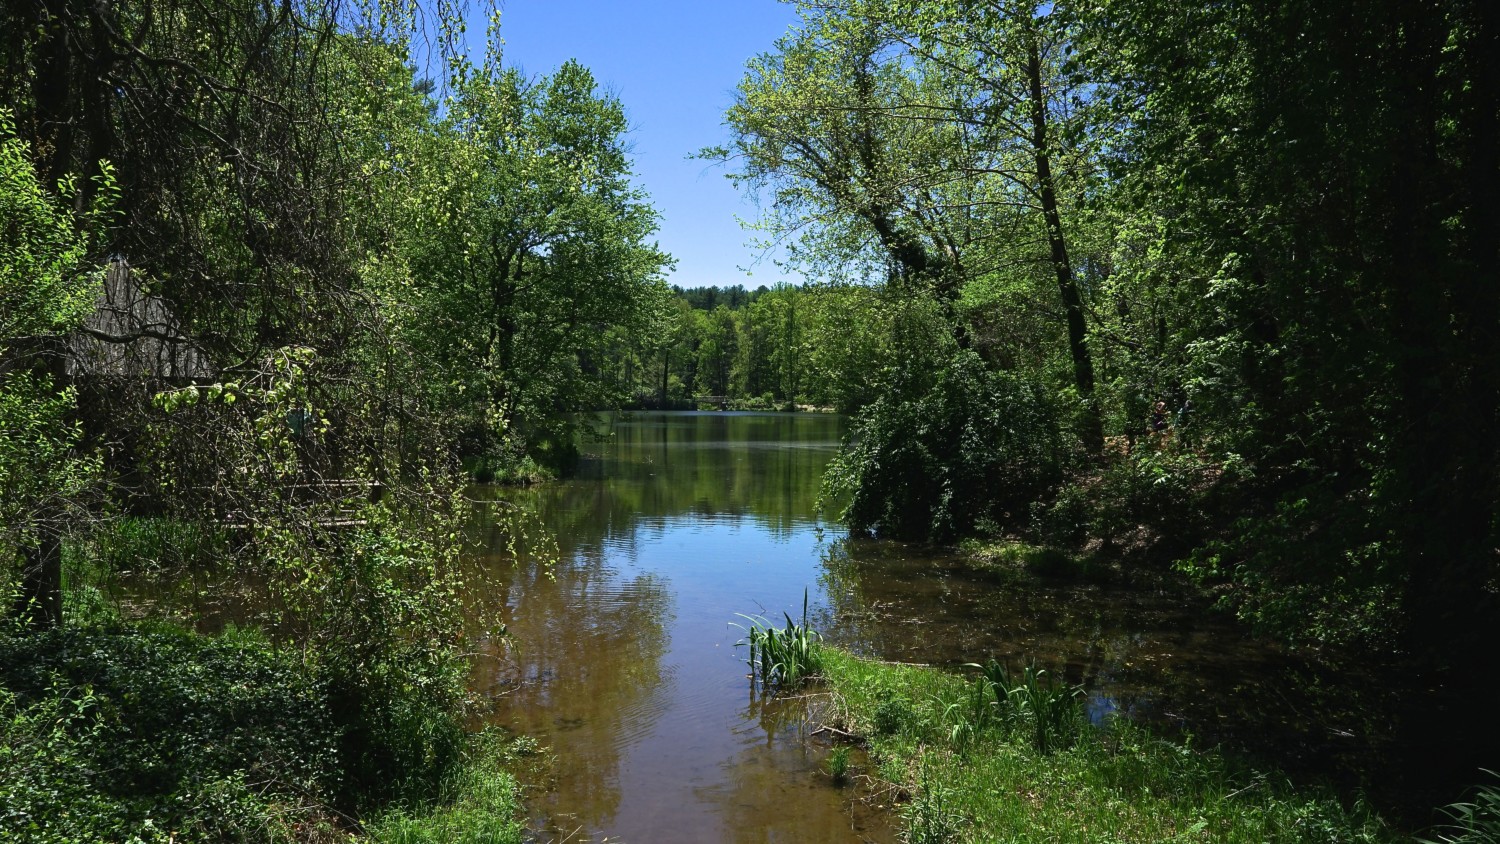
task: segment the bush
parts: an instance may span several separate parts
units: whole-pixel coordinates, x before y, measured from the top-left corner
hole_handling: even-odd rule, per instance
[[[841,516],[852,529],[888,536],[945,541],[972,531],[982,520],[1002,527],[1013,524],[1030,511],[1031,502],[1048,493],[1060,479],[1063,452],[1055,410],[1040,385],[1006,373],[990,372],[973,351],[959,351],[928,387],[915,372],[896,389],[871,404],[855,420],[850,435],[825,476],[825,497],[849,500]]]
[[[265,841],[275,840],[294,823],[316,821],[317,807],[343,777],[337,750],[339,732],[328,707],[326,685],[296,659],[244,634],[211,639],[172,629],[62,630],[0,640],[0,719],[4,732],[0,766],[0,838],[35,842],[158,839]]]
[[[1078,477],[1060,489],[1053,501],[1037,506],[1036,532],[1052,541],[1078,546],[1093,538],[1101,541],[1107,550],[1131,538],[1168,553],[1186,553],[1211,530],[1206,514],[1218,511],[1208,497],[1216,493],[1222,468],[1209,463],[1194,453],[1177,451],[1173,445],[1158,449],[1139,444],[1133,453],[1118,456],[1097,471]],[[1170,550],[1158,547],[1163,540],[1172,543]]]
[[[506,747],[493,733],[482,733],[470,739],[462,763],[445,783],[444,805],[428,813],[415,813],[400,809],[383,814],[366,826],[365,833],[378,844],[520,844],[522,833],[520,791],[514,777],[504,765],[535,750],[528,748],[529,739],[517,740]]]

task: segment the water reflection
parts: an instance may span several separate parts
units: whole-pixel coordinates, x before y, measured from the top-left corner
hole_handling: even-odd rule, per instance
[[[852,812],[847,793],[833,787],[818,769],[822,751],[804,740],[802,721],[768,722],[763,707],[745,705],[746,683],[736,614],[777,614],[800,605],[804,590],[815,590],[822,531],[815,505],[822,469],[837,447],[841,424],[835,417],[780,414],[643,414],[609,421],[603,442],[586,443],[580,477],[522,492],[558,537],[559,562],[552,572],[523,556],[513,567],[491,525],[488,561],[497,584],[488,600],[503,604],[506,622],[519,645],[514,654],[495,649],[475,666],[474,685],[495,698],[494,720],[538,737],[558,758],[545,794],[532,802],[533,824],[546,837],[633,842],[893,841],[884,816]]]
[[[798,614],[806,590],[813,600],[812,622],[837,643],[881,659],[951,666],[992,657],[1014,664],[1034,657],[1088,688],[1090,711],[1097,720],[1115,713],[1274,753],[1278,764],[1298,766],[1297,753],[1320,774],[1368,767],[1350,760],[1377,747],[1376,706],[1345,700],[1332,707],[1318,674],[1173,592],[1047,583],[1003,583],[976,576],[939,551],[894,543],[840,538],[815,511],[819,480],[838,443],[842,423],[835,417],[785,414],[640,414],[606,421],[602,441],[586,443],[580,477],[517,493],[507,504],[535,507],[557,536],[559,563],[551,571],[524,556],[513,561],[488,523],[491,552],[483,561],[495,581],[479,599],[501,607],[519,646],[511,651],[493,647],[475,665],[474,687],[494,697],[496,722],[535,735],[559,757],[551,779],[534,805],[533,824],[548,837],[580,842],[849,842],[894,840],[886,816],[860,809],[818,769],[824,750],[808,740],[799,705],[769,706],[748,695],[736,616]]]

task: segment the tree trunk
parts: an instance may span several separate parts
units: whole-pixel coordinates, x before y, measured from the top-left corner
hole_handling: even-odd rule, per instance
[[[1095,377],[1087,341],[1087,330],[1081,297],[1071,265],[1060,217],[1048,146],[1048,111],[1042,84],[1041,62],[1035,34],[1028,45],[1027,71],[1031,102],[1032,140],[1037,180],[1053,265],[1066,315],[1069,347],[1072,359],[1075,385],[1085,405],[1083,440],[1090,453],[1102,452],[1103,440],[1102,421],[1094,395]]]
[[[55,520],[43,513],[41,535],[37,546],[26,549],[21,581],[21,590],[15,605],[15,614],[28,629],[41,630],[61,626],[63,619],[61,541],[54,528]]]
[[[37,545],[25,549],[20,588],[14,608],[15,614],[29,629],[38,630],[60,626],[63,620],[61,540],[60,531],[64,516],[56,499],[49,499],[41,507],[34,520]],[[39,341],[28,353],[26,362],[34,372],[47,376],[54,389],[61,390],[67,376],[62,338],[48,337]]]

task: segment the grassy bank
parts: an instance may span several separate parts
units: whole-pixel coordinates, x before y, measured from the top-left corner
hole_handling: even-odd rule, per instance
[[[899,802],[910,842],[1295,842],[1382,842],[1402,839],[1362,806],[1349,807],[1325,794],[1298,790],[1273,774],[1247,770],[1221,754],[1159,739],[1120,721],[1103,727],[1090,724],[1075,693],[1040,676],[1016,672],[998,686],[976,676],[964,677],[928,668],[874,663],[829,648],[822,654],[822,676],[834,700],[826,716],[832,726],[866,743],[877,770],[868,772],[888,783]]]
[[[246,631],[211,637],[162,626],[116,626],[63,629],[21,636],[0,635],[0,839],[23,842],[167,841],[308,842],[352,841],[364,836],[379,842],[520,842],[517,788],[505,766],[515,755],[515,744],[487,737],[465,739],[451,713],[434,708],[416,686],[354,696],[339,675]]]

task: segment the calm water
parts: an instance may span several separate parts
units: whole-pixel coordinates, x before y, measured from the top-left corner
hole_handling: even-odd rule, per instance
[[[551,568],[506,554],[499,531],[486,524],[495,594],[517,646],[484,654],[475,664],[474,685],[495,699],[494,722],[539,738],[558,758],[532,807],[538,839],[649,844],[676,842],[888,842],[896,839],[885,814],[865,806],[856,791],[836,789],[819,770],[825,749],[809,738],[797,705],[762,705],[751,696],[739,640],[743,615],[798,615],[806,592],[816,626],[840,644],[882,659],[950,665],[989,658],[1039,658],[1090,689],[1090,710],[1101,719],[1112,712],[1253,747],[1271,741],[1281,764],[1336,771],[1340,759],[1370,747],[1371,726],[1335,716],[1309,717],[1306,694],[1292,701],[1270,677],[1296,677],[1298,666],[1175,595],[1130,589],[986,582],[967,573],[939,552],[887,542],[851,541],[815,511],[819,477],[838,445],[842,420],[823,415],[639,413],[605,422],[603,441],[587,444],[579,477],[517,494],[531,496],[559,541],[559,561]]]
[[[821,472],[838,445],[841,420],[824,415],[715,414],[635,414],[606,428],[607,441],[586,446],[580,477],[536,489],[547,524],[558,534],[560,559],[552,573],[528,560],[513,564],[499,547],[492,559],[505,594],[506,622],[519,646],[476,663],[476,686],[498,698],[494,721],[536,737],[557,756],[548,793],[532,803],[543,839],[644,844],[678,842],[893,842],[885,817],[863,807],[852,790],[835,789],[818,770],[824,751],[803,734],[807,728],[783,708],[759,706],[750,694],[740,640],[742,616],[799,612],[805,590],[822,606],[821,557],[832,538],[814,508]]]

